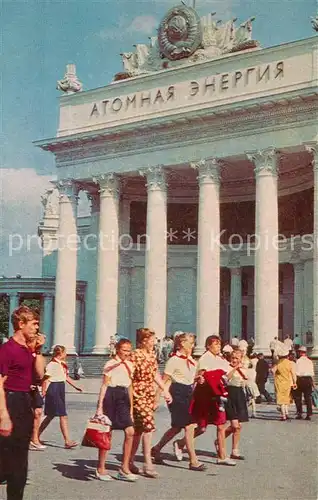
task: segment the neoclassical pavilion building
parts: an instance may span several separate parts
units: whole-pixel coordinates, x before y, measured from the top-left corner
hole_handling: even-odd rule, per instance
[[[66,93],[60,97],[60,119],[57,137],[37,142],[37,146],[55,155],[58,180],[54,188],[43,199],[45,210],[39,229],[43,242],[43,280],[50,282],[54,300],[45,289],[45,322],[50,344],[62,343],[72,352],[104,354],[114,333],[134,339],[136,328],[144,325],[154,329],[159,338],[175,330],[196,331],[199,352],[203,352],[205,337],[219,332],[226,340],[235,335],[255,338],[257,349],[268,352],[270,340],[277,334],[297,334],[318,356],[318,63],[318,36],[262,50],[251,36],[251,19],[236,28],[233,20],[221,25],[210,16],[200,19],[193,9],[180,5],[167,13],[150,45],[137,45],[136,52],[123,55],[125,70],[108,86],[83,92],[71,64],[58,87]],[[84,190],[91,201],[91,216],[77,218],[78,193]],[[53,203],[58,190],[59,208]]]

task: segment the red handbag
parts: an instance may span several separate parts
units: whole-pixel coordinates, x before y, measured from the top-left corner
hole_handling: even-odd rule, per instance
[[[111,450],[111,436],[112,438],[111,426],[107,424],[102,423],[97,419],[93,418],[88,420],[84,435],[82,441],[81,445],[87,447],[91,447],[100,449],[105,450]]]

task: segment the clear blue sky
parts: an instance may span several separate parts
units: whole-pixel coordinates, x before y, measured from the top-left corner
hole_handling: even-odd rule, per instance
[[[112,80],[114,74],[122,70],[120,52],[132,50],[133,43],[146,43],[149,35],[155,35],[158,24],[169,8],[180,2],[173,0],[1,0],[2,57],[1,68],[3,74],[1,108],[2,122],[0,168],[0,180],[5,187],[0,192],[0,216],[6,217],[6,224],[0,236],[0,245],[8,231],[21,231],[21,227],[36,229],[41,212],[40,197],[41,183],[36,177],[54,174],[54,159],[49,153],[43,152],[33,146],[32,141],[56,135],[58,116],[58,92],[55,88],[57,79],[63,78],[66,64],[72,62],[76,63],[78,76],[86,89],[103,86]],[[241,22],[252,16],[257,16],[253,26],[253,36],[264,47],[313,36],[314,32],[311,26],[310,17],[316,14],[317,0],[196,0],[196,7],[200,16],[216,10],[218,18],[224,21],[235,16]],[[20,255],[20,260],[3,260],[0,266],[5,272],[9,261],[9,273],[20,272],[24,275],[35,275],[35,267],[39,268],[39,260],[34,265],[32,256],[28,256],[29,261],[23,261]],[[19,175],[11,178],[12,169],[19,171]],[[188,0],[188,4],[192,5],[192,0]]]

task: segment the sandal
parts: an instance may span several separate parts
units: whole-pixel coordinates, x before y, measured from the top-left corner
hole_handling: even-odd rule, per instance
[[[155,478],[154,479],[159,477],[159,473],[154,469],[146,466],[143,469],[143,473],[145,477],[151,478]]]
[[[71,449],[75,448],[80,444],[74,441],[70,441],[69,443],[65,444],[65,449]]]
[[[164,464],[164,461],[162,453],[158,451],[157,452],[154,446],[151,450],[151,456],[153,460],[154,463],[160,465]]]
[[[139,475],[141,474],[141,472],[139,468],[133,464],[130,464],[129,467],[129,469],[132,474]]]

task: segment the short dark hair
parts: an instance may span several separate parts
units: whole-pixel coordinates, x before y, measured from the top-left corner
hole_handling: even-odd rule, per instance
[[[125,338],[121,338],[116,344],[115,347],[116,353],[118,352],[121,347],[122,346],[126,344],[132,345],[132,343],[129,339]]]
[[[221,340],[219,336],[215,334],[214,334],[207,337],[205,343],[205,348],[208,349],[212,343],[216,341],[220,343],[221,343]]]

